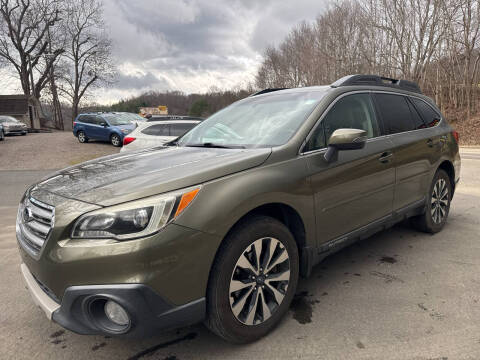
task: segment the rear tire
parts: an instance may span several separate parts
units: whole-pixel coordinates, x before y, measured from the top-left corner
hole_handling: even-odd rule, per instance
[[[88,142],[88,138],[87,138],[85,133],[83,131],[79,131],[77,134],[78,141],[81,143],[86,143]]]
[[[214,333],[226,340],[233,343],[248,343],[259,339],[267,334],[277,326],[289,308],[297,287],[299,271],[299,259],[297,246],[294,238],[287,227],[277,220],[266,216],[257,216],[245,220],[238,224],[225,239],[219,250],[211,270],[207,294],[207,317],[205,324]]]
[[[427,197],[425,213],[419,216],[412,218],[412,222],[415,228],[421,231],[429,233],[436,233],[442,230],[447,220],[449,212],[452,195],[452,187],[450,178],[444,170],[438,169],[432,181]]]
[[[120,136],[116,134],[112,134],[110,138],[111,144],[116,147],[118,147],[122,146],[122,142]]]

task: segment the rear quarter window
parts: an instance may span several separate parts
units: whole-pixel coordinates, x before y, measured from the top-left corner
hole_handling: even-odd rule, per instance
[[[387,134],[394,134],[414,130],[415,127],[406,97],[401,95],[377,93],[375,94],[376,102],[384,123]]]
[[[435,126],[440,122],[441,116],[438,112],[437,112],[429,105],[424,101],[420,99],[416,98],[411,98],[412,101],[422,117],[427,127],[431,127]]]
[[[142,133],[146,135],[161,136],[170,136],[169,124],[156,124],[158,125],[153,125],[141,130],[141,134]]]
[[[191,123],[182,123],[178,124],[171,124],[170,129],[170,136],[174,136],[178,137],[183,135],[195,126],[197,124]]]
[[[409,104],[410,111],[415,127],[415,129],[421,129],[426,127],[425,123],[414,106],[409,100],[408,102],[408,106]]]

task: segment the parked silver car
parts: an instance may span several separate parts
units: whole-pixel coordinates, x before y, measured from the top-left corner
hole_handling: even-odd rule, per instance
[[[162,121],[146,122],[138,125],[138,127],[123,139],[123,146],[121,150],[122,152],[158,146],[174,140],[183,135],[202,121],[196,120],[185,120],[181,121]]]
[[[3,129],[3,134],[6,135],[13,134],[17,134],[26,135],[27,133],[27,127],[26,125],[15,118],[11,116],[0,116],[0,124],[2,125]]]

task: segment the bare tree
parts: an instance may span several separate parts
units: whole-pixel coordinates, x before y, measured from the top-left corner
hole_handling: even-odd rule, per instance
[[[36,99],[40,98],[42,91],[48,83],[51,69],[56,60],[63,52],[62,48],[53,48],[48,57],[44,56],[49,52],[49,42],[47,36],[49,29],[58,25],[59,17],[59,2],[55,0],[0,0],[0,54],[0,58],[17,72],[25,95],[33,95]]]
[[[267,48],[256,78],[256,84],[259,88],[302,86],[330,83],[344,75],[359,73],[371,73],[404,78],[418,82],[426,94],[433,97],[443,110],[453,115],[457,119],[470,118],[472,113],[479,110],[480,96],[480,0],[340,0],[318,16],[314,24],[303,23],[293,29],[279,46]]]
[[[62,64],[61,83],[59,90],[63,96],[71,103],[72,111],[72,119],[76,118],[81,100],[88,95],[90,90],[101,84],[105,85],[113,80],[115,69],[111,59],[111,41],[107,36],[103,27],[103,7],[97,0],[66,0],[64,11],[68,17],[63,24],[63,28],[67,38],[64,57],[66,61]]]

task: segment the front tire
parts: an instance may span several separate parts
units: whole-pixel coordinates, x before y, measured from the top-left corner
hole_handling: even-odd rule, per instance
[[[207,318],[205,324],[212,331],[227,341],[235,343],[248,343],[259,339],[269,333],[280,321],[288,310],[297,287],[299,271],[299,259],[297,245],[289,229],[283,224],[277,220],[266,216],[257,216],[243,221],[236,226],[224,241],[220,248],[211,271],[207,295]]]
[[[111,140],[111,144],[116,147],[120,147],[122,144],[122,142],[120,136],[116,134],[112,134],[110,140]]]
[[[414,225],[418,230],[429,233],[436,233],[442,230],[447,220],[449,212],[452,195],[452,187],[450,178],[444,170],[438,169],[433,179],[427,198],[426,209],[425,213],[412,219]]]
[[[5,135],[3,130],[1,130],[0,133],[0,141],[3,141],[5,139]]]

